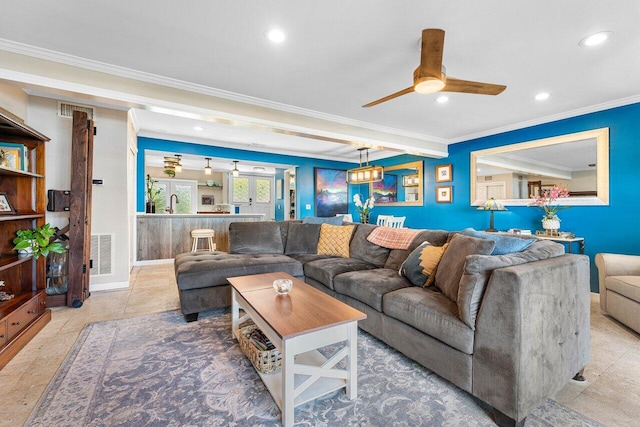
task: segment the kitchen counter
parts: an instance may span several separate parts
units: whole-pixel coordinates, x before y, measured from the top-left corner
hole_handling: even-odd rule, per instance
[[[137,227],[137,238],[136,261],[143,261],[175,258],[177,254],[191,251],[192,243],[190,232],[194,229],[213,229],[215,233],[214,240],[218,251],[228,251],[229,244],[228,239],[228,227],[231,222],[241,222],[260,221],[264,220],[264,214],[220,214],[216,213],[206,214],[154,214],[138,213],[136,221]]]

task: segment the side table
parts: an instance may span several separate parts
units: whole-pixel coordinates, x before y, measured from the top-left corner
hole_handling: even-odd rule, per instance
[[[560,243],[566,244],[568,248],[568,252],[572,254],[572,247],[574,243],[578,243],[579,247],[579,253],[584,254],[585,243],[585,239],[582,237],[565,238],[563,237],[546,236],[536,235],[537,238],[547,240],[551,240]]]

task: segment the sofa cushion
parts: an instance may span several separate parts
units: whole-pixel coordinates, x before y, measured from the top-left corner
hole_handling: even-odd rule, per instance
[[[502,255],[471,255],[467,256],[463,274],[460,280],[457,303],[460,319],[475,331],[475,322],[484,291],[494,269],[512,266],[563,255],[565,251],[563,245],[548,240],[535,240],[525,251]]]
[[[397,271],[383,268],[372,269],[374,270],[348,272],[337,275],[334,279],[334,283],[335,291],[340,294],[348,296],[368,305],[378,311],[382,313],[382,299],[385,294],[392,291],[410,286],[410,283],[403,277],[399,275]]]
[[[413,285],[422,287],[430,276],[435,273],[438,264],[447,246],[436,247],[438,246],[432,246],[429,242],[424,242],[410,254],[401,266],[399,270],[400,274],[408,279]]]
[[[282,236],[283,231],[280,223],[269,221],[257,221],[255,222],[233,222],[229,224],[229,252],[237,254],[254,254],[259,253],[284,254],[284,246]]]
[[[203,288],[228,284],[227,278],[232,277],[274,272],[284,272],[296,277],[300,277],[304,275],[302,264],[298,261],[282,254],[229,254],[222,252],[214,252],[198,257],[176,259],[176,277],[178,288],[184,290]]]
[[[464,270],[464,266],[467,256],[472,254],[489,255],[495,246],[495,242],[491,240],[481,239],[457,234],[452,237],[448,246],[442,258],[435,274],[435,286],[439,288],[451,301],[457,302],[459,282]]]
[[[349,256],[349,246],[355,225],[335,226],[337,225],[322,224],[321,226],[317,250],[317,253],[321,255],[333,255],[348,258]]]
[[[389,249],[377,245],[368,241],[368,237],[372,231],[379,227],[369,224],[359,224],[357,227],[350,244],[350,257],[359,259],[370,263],[380,267],[384,266],[389,254]]]
[[[467,228],[460,233],[464,235],[483,239],[494,240],[496,243],[491,255],[502,255],[516,252],[520,252],[527,248],[536,240],[535,236],[527,236],[525,235],[521,237],[505,235],[506,234],[489,233],[476,230],[472,228]]]
[[[425,241],[429,241],[434,246],[441,246],[446,243],[450,233],[448,231],[440,230],[423,230],[413,240],[407,250],[399,249],[395,249],[391,250],[384,267],[398,271],[404,261],[412,251]]]
[[[466,354],[473,354],[474,332],[459,319],[456,304],[449,299],[434,287],[428,288],[420,288],[412,286],[387,293],[383,297],[383,312],[388,316],[403,322],[428,335]]]
[[[317,224],[291,223],[289,225],[285,249],[285,254],[316,254],[318,245],[321,225]]]
[[[343,216],[325,217],[321,217],[305,216],[302,220],[304,224],[322,224],[339,225],[343,225]]]
[[[638,303],[640,303],[640,276],[608,276],[605,280],[606,287],[608,291],[615,292],[625,297]]]
[[[314,261],[320,259],[335,258],[339,258],[334,256],[329,255],[307,254],[289,254],[288,256],[294,259],[295,259],[304,265],[308,262]]]
[[[321,283],[332,290],[335,290],[334,283],[334,279],[337,275],[351,271],[357,271],[374,269],[376,266],[367,262],[353,258],[344,258],[332,257],[308,262],[304,264],[304,275]]]

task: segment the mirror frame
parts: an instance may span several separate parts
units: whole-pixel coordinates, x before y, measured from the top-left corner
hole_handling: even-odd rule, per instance
[[[485,201],[476,199],[477,177],[476,172],[479,157],[505,153],[523,149],[527,149],[559,144],[592,138],[596,138],[596,196],[580,197],[572,197],[562,200],[562,205],[609,205],[609,128],[607,127],[542,139],[502,146],[483,150],[473,151],[470,154],[470,202],[472,206],[480,206]],[[533,199],[502,199],[501,203],[507,206],[528,206]]]
[[[418,189],[418,200],[410,202],[402,201],[403,202],[376,203],[376,206],[424,206],[424,191],[423,168],[423,161],[412,162],[389,166],[384,166],[384,173],[391,172],[395,170],[414,168],[417,170],[419,180]],[[369,183],[369,194],[373,196],[373,184]],[[397,185],[401,186],[401,180],[399,180]]]

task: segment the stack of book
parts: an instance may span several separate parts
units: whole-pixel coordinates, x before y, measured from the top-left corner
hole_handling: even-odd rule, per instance
[[[272,343],[264,334],[260,329],[256,329],[250,334],[249,341],[262,351],[269,351],[275,349],[275,347]]]

